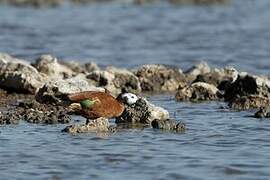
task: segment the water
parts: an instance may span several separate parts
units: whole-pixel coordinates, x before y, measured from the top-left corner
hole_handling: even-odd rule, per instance
[[[186,69],[196,62],[203,60],[216,67],[222,67],[226,65],[233,65],[241,70],[261,74],[269,74],[270,41],[270,0],[235,0],[231,5],[225,6],[199,7],[189,6],[179,7],[162,4],[140,6],[117,4],[96,4],[88,6],[78,6],[72,7],[68,5],[57,8],[46,9],[16,8],[4,6],[0,7],[0,50],[22,58],[33,60],[41,54],[50,53],[66,60],[78,60],[85,62],[95,59],[97,63],[103,66],[112,65],[120,67],[135,68],[142,64],[149,63],[161,63],[176,65]],[[22,122],[19,126],[5,126],[0,128],[0,179],[246,179],[269,179],[270,170],[270,125],[268,120],[259,120],[249,117],[254,111],[237,112],[222,108],[227,105],[221,102],[211,102],[196,104],[175,102],[173,96],[163,95],[149,97],[150,101],[169,110],[171,115],[187,124],[188,130],[184,133],[180,134],[157,131],[149,128],[143,129],[127,129],[113,135],[99,134],[73,136],[60,132],[66,125],[35,125]],[[74,118],[83,121],[81,117]]]

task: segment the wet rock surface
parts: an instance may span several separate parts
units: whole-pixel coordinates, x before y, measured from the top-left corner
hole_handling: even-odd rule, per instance
[[[111,126],[110,125],[108,119],[104,118],[97,118],[99,119],[91,120],[88,121],[84,124],[80,124],[67,126],[66,128],[62,130],[62,132],[66,132],[71,134],[86,133],[92,133],[109,132],[115,132],[115,128]]]
[[[189,86],[179,87],[179,89],[176,94],[175,97],[177,101],[203,101],[218,100],[221,98],[221,94],[220,92],[214,85],[205,83],[203,82],[196,82],[198,83],[193,83],[193,84]]]
[[[153,128],[158,129],[164,130],[175,131],[179,132],[181,131],[185,131],[186,127],[185,123],[179,122],[180,123],[175,122],[177,121],[172,119],[160,120],[157,119],[153,120],[151,124]]]
[[[131,105],[127,105],[124,107],[126,107],[124,111],[121,116],[116,118],[116,123],[136,123],[151,124],[151,122],[155,119],[164,120],[168,118],[169,118],[169,112],[164,109],[160,107],[155,106],[147,101],[147,100],[143,98],[139,98],[135,104]]]
[[[257,118],[270,118],[270,107],[268,106],[266,107],[262,107],[255,113],[254,117]]]
[[[231,109],[240,110],[256,109],[258,108],[268,106],[270,104],[270,100],[269,98],[256,95],[250,95],[246,96],[243,96],[235,99],[230,102],[229,103],[229,107],[233,108]]]
[[[136,75],[139,79],[141,84],[142,91],[149,92],[163,92],[176,91],[178,87],[180,82],[185,82],[185,77],[181,70],[175,67],[171,67],[163,65],[145,65],[143,66],[137,70]]]
[[[9,91],[12,92],[29,93],[34,94],[38,88],[42,86],[44,82],[44,78],[39,74],[37,70],[33,67],[26,61],[18,59],[12,57],[7,54],[0,54],[0,87]]]

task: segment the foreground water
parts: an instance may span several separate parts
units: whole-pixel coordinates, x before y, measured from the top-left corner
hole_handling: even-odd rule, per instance
[[[97,63],[104,66],[111,65],[122,67],[135,68],[142,64],[149,63],[161,63],[177,65],[185,69],[198,61],[203,60],[214,66],[234,65],[241,70],[262,74],[269,74],[270,41],[270,1],[235,0],[232,4],[227,6],[197,7],[192,6],[180,7],[159,4],[140,7],[131,5],[105,4],[72,7],[67,6],[51,9],[36,10],[29,8],[20,9],[9,7],[0,7],[0,51],[7,52],[20,57],[32,60],[43,53],[51,53],[61,58],[79,60],[85,62],[94,57]],[[220,102],[216,102],[196,104],[175,102],[173,96],[162,95],[148,97],[152,102],[169,110],[171,115],[187,124],[188,129],[185,133],[179,134],[157,131],[149,128],[143,129],[127,129],[109,136],[105,134],[72,136],[60,132],[65,125],[44,126],[22,123],[18,126],[5,126],[0,128],[0,179],[140,179],[264,179],[269,179],[270,173],[270,125],[268,120],[258,120],[249,116],[254,112],[234,112],[222,107],[227,106]],[[83,121],[81,117],[74,118]]]

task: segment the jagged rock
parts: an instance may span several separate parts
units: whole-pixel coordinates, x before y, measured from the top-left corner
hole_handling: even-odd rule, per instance
[[[125,105],[125,109],[121,116],[116,118],[116,123],[136,123],[151,124],[151,122],[155,119],[164,120],[169,118],[169,114],[168,111],[160,107],[158,107],[150,103],[145,99],[143,98],[139,98],[135,104],[131,105]]]
[[[189,69],[185,72],[186,78],[188,82],[192,82],[196,79],[198,75],[203,75],[211,72],[211,68],[209,66],[206,62],[202,62],[198,64],[196,64]]]
[[[176,121],[172,119],[160,120],[154,119],[156,120],[153,120],[151,124],[153,128],[158,129],[166,130],[183,131],[186,129],[186,125],[185,124],[181,122],[177,123]]]
[[[171,67],[163,65],[145,65],[143,66],[137,70],[136,74],[139,79],[141,83],[142,92],[143,91],[154,92],[169,92],[177,90],[179,83],[184,82],[185,82],[185,77],[182,72],[178,68],[174,67]]]
[[[201,101],[218,100],[221,96],[221,94],[217,88],[213,85],[201,82],[196,82],[198,83],[193,83],[192,85],[183,87],[180,87],[175,96],[176,100],[179,101]]]
[[[35,64],[33,64],[39,72],[46,74],[50,79],[60,79],[72,77],[73,73],[74,74],[72,70],[66,66],[59,63],[56,57],[54,57],[51,55],[42,55],[36,60]]]
[[[262,107],[259,109],[260,110],[256,112],[254,116],[256,118],[270,118],[270,107],[268,106],[266,107]]]
[[[242,96],[234,99],[229,102],[229,107],[233,108],[231,109],[241,110],[256,109],[262,107],[268,106],[270,103],[270,98],[261,96],[259,95],[249,95],[247,96]]]
[[[141,90],[140,84],[138,79],[133,73],[129,71],[124,69],[120,69],[112,67],[108,67],[106,71],[102,70],[98,70],[91,73],[87,76],[87,78],[95,82],[95,85],[99,87],[103,87],[109,90],[112,94],[117,94],[121,93],[122,89],[125,89],[126,91],[133,92],[140,92]]]
[[[236,69],[231,67],[227,67],[223,69],[219,69],[215,68],[209,72],[204,74],[199,74],[193,82],[193,83],[198,82],[205,82],[209,84],[211,84],[217,87],[221,90],[225,90],[227,88],[228,84],[230,84],[236,80],[238,76],[238,73]]]
[[[257,96],[255,97],[261,97],[270,98],[269,89],[270,85],[270,81],[266,78],[252,75],[247,75],[243,74],[245,75],[239,75],[237,80],[228,87],[225,91],[224,97],[226,101],[230,102],[235,100],[244,96],[255,95]]]
[[[23,60],[17,59],[6,54],[0,54],[0,87],[5,89],[9,91],[12,91],[26,93],[30,93],[34,94],[38,88],[40,88],[44,83],[44,77],[42,77],[34,67],[33,67],[27,62]]]
[[[84,64],[80,64],[79,62],[73,61],[64,61],[66,62],[62,62],[60,63],[66,66],[70,69],[75,73],[77,74],[81,73],[86,74],[90,73],[96,70],[99,70],[99,68],[97,64],[93,62],[88,63]]]
[[[86,124],[74,125],[67,126],[66,128],[61,131],[63,132],[67,132],[72,134],[83,133],[92,133],[109,132],[114,132],[115,130],[116,129],[111,126],[110,125],[108,119],[104,118],[98,118],[98,119],[87,121]]]
[[[68,94],[76,93],[84,91],[101,91],[105,92],[103,88],[98,88],[88,83],[90,82],[83,78],[85,77],[80,75],[75,77],[67,79],[62,79],[54,81],[51,81],[47,83],[41,88],[39,90],[36,95],[36,99],[38,102],[45,103],[49,103],[62,104],[64,100],[65,101]]]
[[[0,125],[11,124],[19,124],[20,119],[17,117],[17,115],[11,112],[5,112],[7,113],[0,112]]]

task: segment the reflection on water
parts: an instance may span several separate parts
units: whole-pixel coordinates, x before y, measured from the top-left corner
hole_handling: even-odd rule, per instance
[[[73,7],[67,6],[57,8],[37,10],[29,8],[0,7],[0,51],[7,52],[20,57],[32,60],[43,53],[51,53],[68,60],[80,60],[84,62],[94,58],[98,64],[133,68],[146,63],[163,63],[180,66],[185,69],[195,62],[204,60],[214,66],[234,65],[239,69],[252,72],[268,74],[270,51],[270,30],[269,15],[270,1],[266,0],[255,1],[251,0],[236,0],[229,6],[218,6],[204,7],[182,6],[178,7],[161,4],[142,6],[111,4],[103,4]],[[22,123],[18,126],[5,126],[0,128],[0,169],[1,179],[79,179],[202,179],[269,179],[269,173],[270,123],[266,120],[259,121],[248,116],[253,112],[237,112],[226,110],[226,105],[220,102],[202,103],[196,104],[175,102],[172,96],[151,96],[150,100],[155,104],[167,108],[176,119],[187,124],[188,131],[181,133],[171,133],[154,130],[148,127],[124,128],[115,133],[108,136],[92,134],[73,136],[61,132],[65,125],[38,125]]]

